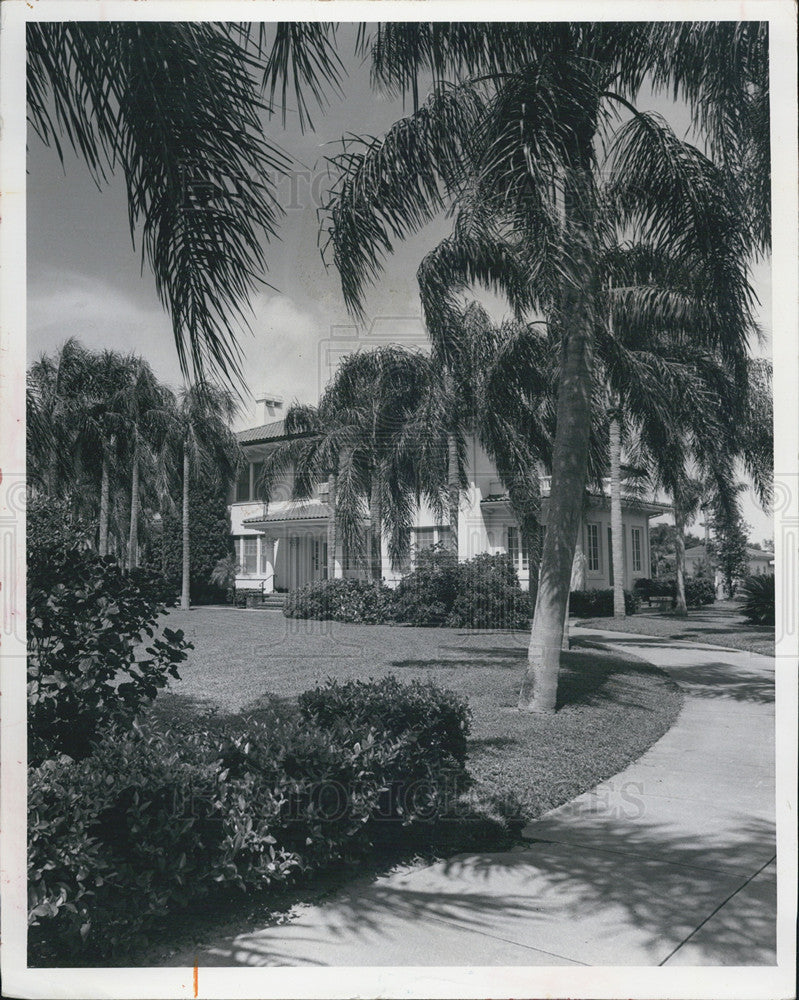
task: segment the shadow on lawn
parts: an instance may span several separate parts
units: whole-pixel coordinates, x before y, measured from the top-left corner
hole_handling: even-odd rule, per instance
[[[403,880],[383,881],[342,892],[289,927],[270,927],[229,940],[201,958],[202,965],[277,966],[376,964],[385,962],[386,944],[395,964],[449,964],[462,964],[464,951],[470,948],[474,965],[482,965],[477,935],[485,935],[486,948],[493,950],[497,937],[509,943],[504,956],[520,965],[531,963],[549,965],[559,965],[563,958],[591,965],[663,965],[684,943],[700,949],[691,964],[718,965],[767,965],[775,963],[776,884],[771,871],[754,876],[773,855],[774,825],[753,817],[737,828],[735,838],[711,837],[706,843],[656,823],[605,820],[594,831],[589,820],[580,827],[582,846],[562,842],[575,835],[573,827],[549,827],[547,838],[514,852],[466,854],[423,869]],[[420,942],[413,935],[413,928],[425,928]],[[707,919],[707,930],[696,930]],[[733,905],[722,906],[733,895]]]

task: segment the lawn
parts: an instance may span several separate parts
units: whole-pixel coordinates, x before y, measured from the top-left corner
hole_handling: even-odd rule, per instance
[[[737,603],[733,601],[721,601],[703,608],[689,610],[687,617],[676,617],[670,610],[662,611],[642,609],[634,615],[618,620],[610,618],[596,618],[581,620],[577,624],[587,627],[681,640],[707,645],[727,647],[773,656],[775,651],[775,631],[773,626],[759,626],[746,623]]]
[[[665,674],[641,660],[579,647],[564,655],[557,714],[550,717],[522,715],[515,708],[526,657],[527,633],[360,625],[286,619],[279,612],[225,608],[200,608],[185,612],[174,610],[166,621],[171,628],[181,627],[196,647],[181,669],[181,679],[159,695],[153,713],[163,721],[214,708],[222,714],[251,714],[276,700],[291,702],[301,692],[332,676],[339,679],[379,677],[392,673],[401,679],[422,678],[464,694],[474,712],[468,765],[481,786],[516,795],[529,819],[587,790],[635,760],[673,724],[681,706],[681,692]]]

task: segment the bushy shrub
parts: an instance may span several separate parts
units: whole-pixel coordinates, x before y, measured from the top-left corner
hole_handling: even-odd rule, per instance
[[[741,609],[747,621],[753,624],[774,626],[775,622],[775,574],[757,576],[750,576],[745,579],[740,586],[739,594],[742,599]]]
[[[178,677],[177,667],[190,647],[181,632],[164,628],[159,636],[154,632],[159,616],[166,611],[164,580],[157,574],[142,569],[126,572],[110,557],[101,557],[86,548],[68,547],[68,538],[62,548],[55,546],[28,561],[28,654],[29,756],[33,763],[63,753],[75,758],[85,756],[97,731],[108,724],[130,722],[167,682],[169,676]],[[146,635],[151,642],[143,650],[140,645]]]
[[[288,594],[284,602],[283,613],[289,618],[308,618],[356,623],[378,623],[391,620],[393,592],[386,586],[366,581],[335,579],[314,581]]]
[[[451,760],[464,765],[471,718],[471,713],[465,700],[450,690],[442,689],[432,683],[417,681],[402,685],[392,674],[380,680],[352,681],[341,684],[333,679],[299,696],[300,711],[304,717],[328,728],[343,724],[373,727],[376,731],[394,738],[409,733],[442,764]]]
[[[695,608],[704,606],[715,603],[716,595],[714,584],[709,578],[702,576],[691,577],[686,579],[684,584],[686,601],[686,606],[690,608]]]
[[[415,568],[401,579],[394,593],[394,613],[396,620],[418,626],[436,626],[445,624],[457,597],[460,578],[458,560],[452,552],[436,547],[418,552]]]
[[[197,730],[181,729],[159,734],[139,729],[108,734],[84,760],[53,759],[32,770],[29,782],[29,844],[30,952],[32,961],[107,955],[143,942],[145,934],[168,914],[215,892],[262,889],[365,852],[387,819],[396,819],[409,826],[442,814],[448,808],[453,763],[464,760],[468,712],[457,696],[428,687],[363,683],[352,696],[324,690],[305,699],[303,714],[237,724],[218,722]],[[327,693],[338,711],[321,711]],[[388,702],[392,696],[401,709],[397,713]]]
[[[612,617],[614,612],[613,605],[613,589],[598,589],[594,590],[571,591],[570,595],[569,610],[570,615],[580,618],[595,617]],[[634,614],[640,606],[640,597],[634,592],[624,590],[625,614]]]
[[[460,564],[451,553],[437,548],[420,552],[417,567],[402,579],[395,590],[370,582],[337,579],[313,582],[289,594],[283,604],[286,617],[325,619],[370,624],[396,621],[417,626],[439,626],[483,628],[526,628],[529,623],[529,601],[521,590],[511,560],[505,555],[484,554]]]
[[[512,559],[506,554],[482,554],[459,565],[457,573],[455,599],[446,620],[449,627],[526,629],[529,625],[530,615],[529,599],[521,590]]]

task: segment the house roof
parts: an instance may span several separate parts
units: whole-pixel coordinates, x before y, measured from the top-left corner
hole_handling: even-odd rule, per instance
[[[242,523],[246,525],[251,525],[269,522],[298,521],[302,520],[323,519],[329,518],[330,508],[328,503],[314,502],[316,503],[299,504],[288,509],[245,519]]]
[[[653,501],[646,501],[635,498],[622,497],[622,504],[625,509],[638,511],[645,514],[649,517],[659,516],[672,510],[671,506]],[[509,495],[505,493],[496,493],[488,495],[481,500],[481,505],[488,505],[509,504]],[[606,507],[611,500],[607,495],[590,492],[589,497]],[[549,491],[543,491],[541,497],[545,500],[549,498]]]
[[[267,424],[237,432],[236,437],[240,444],[261,442],[279,439],[285,436],[284,420],[278,420]]]

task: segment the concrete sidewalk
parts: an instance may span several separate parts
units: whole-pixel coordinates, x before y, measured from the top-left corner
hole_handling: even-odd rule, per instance
[[[405,869],[336,896],[325,904],[297,907],[294,920],[221,942],[196,957],[202,966],[303,966],[768,965],[776,963],[775,922],[776,915],[773,660],[753,654],[646,637],[574,628],[571,636],[583,643],[594,640],[641,657],[668,671],[687,693],[683,709],[673,728],[633,765],[589,792],[538,819],[524,831],[530,845],[506,853],[466,855],[424,867]]]

